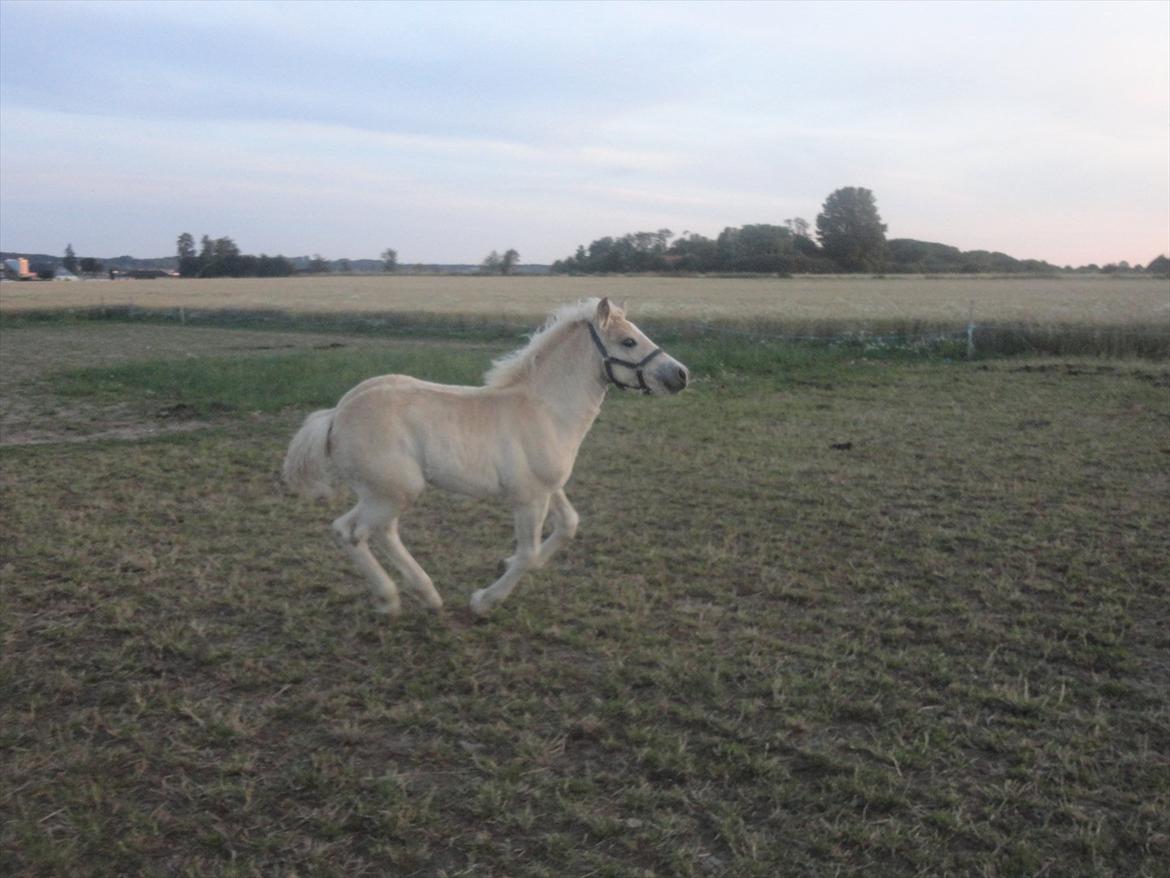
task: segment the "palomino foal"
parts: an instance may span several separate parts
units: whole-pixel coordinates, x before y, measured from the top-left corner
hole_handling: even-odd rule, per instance
[[[653,394],[678,394],[688,382],[687,368],[658,348],[607,299],[592,299],[558,309],[526,346],[493,362],[482,387],[449,386],[395,374],[369,379],[347,392],[335,408],[311,413],[290,443],[282,473],[292,489],[309,496],[331,496],[338,484],[350,487],[359,498],[356,505],[332,524],[341,545],[367,579],[380,611],[395,617],[401,609],[397,588],[370,549],[370,536],[382,536],[392,562],[405,581],[432,610],[444,605],[430,578],[401,543],[397,521],[428,485],[476,497],[500,497],[514,510],[516,548],[503,573],[491,586],[473,593],[470,608],[481,616],[507,597],[525,571],[541,567],[576,532],[579,518],[563,491],[584,438],[597,417],[609,384]],[[540,541],[547,516],[553,521],[551,535]]]

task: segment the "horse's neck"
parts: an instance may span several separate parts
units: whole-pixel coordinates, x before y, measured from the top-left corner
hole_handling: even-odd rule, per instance
[[[568,329],[565,336],[535,364],[529,380],[531,394],[545,405],[565,431],[579,443],[598,415],[606,390],[606,385],[600,378],[598,356],[583,323],[577,323]]]

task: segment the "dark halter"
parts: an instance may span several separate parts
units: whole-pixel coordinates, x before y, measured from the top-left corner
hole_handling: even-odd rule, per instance
[[[643,367],[662,352],[662,348],[656,348],[638,362],[633,362],[615,357],[609,353],[593,324],[586,321],[592,338],[602,357],[606,375],[609,381],[620,389],[636,389],[648,394],[652,392],[644,380]],[[634,370],[638,381],[637,385],[626,384],[618,380],[615,376],[611,367],[615,364]]]

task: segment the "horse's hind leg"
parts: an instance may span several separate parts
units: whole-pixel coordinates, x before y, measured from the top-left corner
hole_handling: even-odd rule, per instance
[[[471,599],[471,609],[478,615],[485,615],[491,608],[509,595],[522,575],[533,565],[539,551],[541,528],[548,509],[549,500],[547,496],[538,501],[514,507],[516,543],[516,552],[508,561],[507,571],[487,588],[474,592]]]
[[[339,542],[347,554],[365,576],[376,603],[377,610],[393,618],[400,613],[400,600],[398,591],[394,583],[370,550],[369,538],[372,533],[385,527],[387,522],[394,514],[393,507],[363,498],[354,508],[333,522],[333,529]]]
[[[443,603],[430,578],[404,546],[399,535],[398,520],[396,516],[390,521],[385,530],[385,540],[392,562],[420,598],[434,611],[442,610]]]

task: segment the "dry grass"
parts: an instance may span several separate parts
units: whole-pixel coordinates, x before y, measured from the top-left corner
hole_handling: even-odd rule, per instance
[[[0,288],[0,311],[9,313],[49,308],[73,309],[132,304],[142,308],[237,309],[275,309],[297,313],[358,312],[420,312],[538,317],[569,300],[603,294],[627,301],[641,319],[737,321],[757,318],[794,325],[828,322],[860,325],[906,321],[965,326],[973,306],[976,322],[1058,325],[1126,325],[1165,331],[1170,323],[1170,280],[1142,278],[1070,277],[1008,279],[961,277],[805,277],[789,279],[622,277],[597,278],[529,277],[338,276],[279,279],[233,279],[3,284]]]

